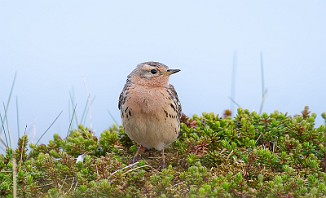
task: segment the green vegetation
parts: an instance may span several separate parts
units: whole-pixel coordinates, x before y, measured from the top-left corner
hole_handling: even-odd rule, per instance
[[[17,162],[17,197],[24,197],[326,197],[326,164],[325,151],[326,125],[315,127],[316,115],[305,108],[301,114],[293,117],[277,112],[262,115],[239,108],[237,114],[234,118],[229,117],[230,112],[226,112],[223,118],[212,113],[205,113],[201,116],[195,115],[191,118],[183,117],[180,138],[166,149],[166,156],[168,168],[160,170],[160,152],[153,150],[146,151],[139,162],[130,166],[133,156],[136,151],[136,147],[126,135],[121,127],[114,126],[101,134],[99,138],[95,137],[90,129],[80,126],[77,130],[72,130],[67,138],[63,139],[58,135],[54,135],[47,145],[28,145],[28,136],[22,136],[15,151],[8,149],[5,155],[0,155],[0,197],[13,197],[13,156]],[[76,163],[76,158],[84,155],[84,160]],[[323,116],[326,122],[326,112]]]

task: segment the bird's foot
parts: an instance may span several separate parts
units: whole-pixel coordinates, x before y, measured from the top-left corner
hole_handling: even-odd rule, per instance
[[[161,167],[162,170],[166,168],[166,163],[164,162],[162,162]]]
[[[145,151],[145,146],[144,148],[141,144],[137,151],[132,161],[132,163],[136,163],[140,158],[140,156],[139,155]]]

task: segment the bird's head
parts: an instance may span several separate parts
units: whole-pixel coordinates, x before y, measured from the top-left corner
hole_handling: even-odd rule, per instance
[[[152,86],[156,87],[167,86],[169,85],[168,81],[170,75],[176,73],[180,71],[179,69],[170,69],[165,65],[161,63],[157,62],[145,62],[140,64],[128,75],[128,79],[133,83],[145,86]]]

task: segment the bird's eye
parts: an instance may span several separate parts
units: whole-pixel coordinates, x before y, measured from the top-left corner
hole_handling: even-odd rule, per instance
[[[156,69],[152,69],[151,72],[152,74],[156,74],[157,72],[157,70]]]

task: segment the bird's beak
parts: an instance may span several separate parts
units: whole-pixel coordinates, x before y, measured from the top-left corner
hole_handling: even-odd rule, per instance
[[[170,75],[178,72],[182,70],[179,69],[168,69],[166,73],[166,75],[170,76],[168,75]]]

